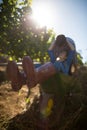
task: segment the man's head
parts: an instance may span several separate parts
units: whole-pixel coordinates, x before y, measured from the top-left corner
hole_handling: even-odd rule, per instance
[[[66,43],[66,37],[65,36],[61,34],[62,35],[58,35],[56,38],[55,44],[59,45],[60,46],[61,46]]]

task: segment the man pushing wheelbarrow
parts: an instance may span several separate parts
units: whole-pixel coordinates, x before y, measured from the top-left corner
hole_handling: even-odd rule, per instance
[[[77,60],[76,49],[74,41],[72,39],[61,34],[60,36],[59,34],[50,46],[48,50],[48,53],[50,57],[50,62],[48,62],[36,68],[35,67],[32,60],[29,56],[25,56],[22,61],[23,71],[24,72],[20,72],[17,65],[15,61],[9,61],[7,67],[7,75],[10,81],[11,81],[11,85],[14,91],[16,91],[20,90],[23,85],[25,84],[27,85],[29,89],[35,87],[38,83],[41,84],[42,84],[49,79],[55,75],[55,74],[62,73],[65,75],[72,75],[75,71],[76,73],[77,65]],[[48,104],[52,104],[50,105],[52,108],[53,100],[52,101],[50,97],[52,96],[49,94],[42,94],[43,97],[42,98],[40,108],[41,106],[40,110],[43,116],[45,113],[44,111],[43,113],[43,109],[47,104],[47,102],[51,102]],[[29,93],[28,94],[29,96]]]

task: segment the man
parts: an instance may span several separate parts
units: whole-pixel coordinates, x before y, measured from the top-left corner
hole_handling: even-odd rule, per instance
[[[75,45],[73,40],[69,38],[64,36],[65,35],[58,35],[56,38],[56,39],[51,45],[48,50],[48,51],[51,61],[44,64],[37,68],[35,68],[31,59],[29,56],[25,56],[22,61],[23,67],[24,72],[20,72],[18,69],[16,62],[12,61],[8,63],[7,68],[7,74],[10,81],[11,79],[12,88],[16,91],[17,91],[21,88],[23,84],[27,84],[28,88],[34,87],[37,83],[42,83],[49,78],[55,74],[59,72],[61,72],[67,75],[71,74],[72,72],[70,71],[75,71],[77,62],[76,59],[76,52]],[[74,66],[73,69],[72,69],[72,65]]]
[[[56,94],[55,93],[54,89],[58,88],[62,87],[58,85],[60,85],[60,82],[59,84],[55,86],[56,81],[55,79],[55,82],[51,82],[51,76],[53,79],[53,75],[57,76],[55,74],[60,72],[66,75],[70,75],[74,72],[76,71],[76,67],[77,61],[76,53],[75,44],[73,40],[69,38],[64,36],[65,35],[58,35],[55,40],[50,46],[48,50],[48,53],[50,57],[50,62],[48,62],[44,64],[37,68],[35,68],[33,63],[30,57],[29,56],[25,56],[23,59],[22,63],[23,67],[23,72],[19,71],[18,67],[15,61],[9,61],[7,67],[7,75],[10,81],[11,81],[11,85],[14,91],[17,91],[21,89],[22,85],[27,84],[27,85],[29,89],[33,87],[38,83],[42,84],[42,86],[40,92],[40,102],[39,106],[40,114],[40,125],[42,122],[42,125],[46,126],[47,129],[49,122],[48,123],[48,118],[51,114],[52,113],[52,109],[55,103],[53,102],[55,102],[54,98]],[[50,86],[45,87],[46,91],[45,92],[44,87],[43,82],[44,84],[46,80],[48,83],[48,79],[55,87],[53,87],[50,94],[49,91],[48,92]],[[27,98],[29,97],[30,91],[28,91]],[[59,98],[58,101],[59,103]],[[58,90],[60,89],[56,89]],[[58,93],[60,93],[59,91]]]

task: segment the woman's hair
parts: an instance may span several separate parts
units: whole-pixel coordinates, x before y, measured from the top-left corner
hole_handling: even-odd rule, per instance
[[[66,39],[65,35],[61,35],[63,34],[59,35],[56,37],[55,45],[56,44],[58,44],[60,46],[65,43],[66,43]]]

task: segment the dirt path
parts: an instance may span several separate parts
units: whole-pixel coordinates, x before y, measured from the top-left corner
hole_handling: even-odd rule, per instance
[[[0,130],[39,130],[34,126],[33,122],[35,122],[35,118],[37,118],[38,114],[37,110],[37,105],[35,102],[34,106],[32,105],[31,106],[33,107],[25,111],[26,105],[25,97],[26,97],[27,92],[27,88],[25,85],[21,90],[21,94],[18,94],[18,92],[14,92],[12,91],[10,83],[2,83],[4,84],[0,85]],[[51,129],[51,128],[48,130],[76,130],[87,130],[87,68],[82,68],[78,74],[78,81],[79,81],[81,86],[78,86],[76,84],[70,88],[70,86],[67,86],[67,90],[68,92],[66,96],[67,96],[67,99],[65,103],[63,115],[62,114],[63,119],[61,123],[60,129],[58,128],[57,127],[57,122],[55,126],[55,127]],[[34,98],[35,96],[39,96],[39,88],[37,85],[32,91],[30,98],[31,104],[32,104]],[[55,123],[55,118],[52,117],[50,122],[54,122]],[[57,114],[55,113],[55,116],[53,114],[53,117],[55,117],[57,115],[58,115],[58,111]],[[59,100],[57,100],[57,104],[59,104]],[[79,87],[80,87],[80,91],[79,92]],[[60,98],[61,100],[61,95]],[[41,128],[40,130],[42,130]],[[61,108],[60,109],[61,111]]]
[[[5,130],[4,126],[8,120],[23,112],[24,111],[26,107],[26,103],[25,99],[27,92],[27,88],[28,87],[24,86],[23,87],[20,92],[21,92],[20,94],[17,92],[13,92],[11,88],[11,85],[8,83],[4,84],[3,83],[0,87],[0,130]],[[35,94],[38,94],[39,90],[38,91],[38,87],[37,87],[33,89],[32,91],[31,98],[31,102],[33,99]]]

